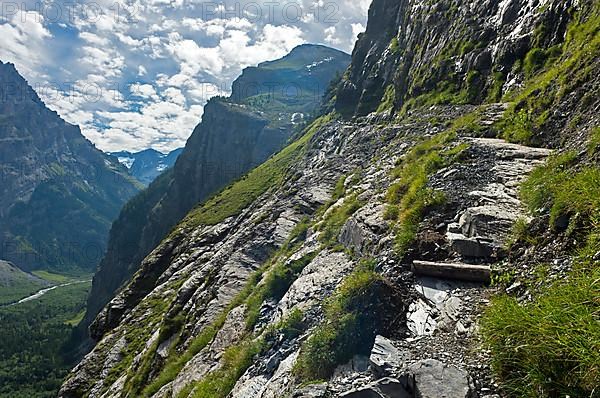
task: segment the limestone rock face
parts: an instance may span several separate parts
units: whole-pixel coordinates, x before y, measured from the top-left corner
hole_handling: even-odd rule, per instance
[[[398,1],[394,0],[374,0],[369,10],[369,22],[365,33],[361,35],[353,51],[353,61],[346,78],[342,82],[336,98],[336,109],[345,115],[366,115],[376,110],[390,88],[394,87],[393,100],[400,107],[409,99],[440,88],[440,81],[448,82],[445,87],[453,86],[457,91],[468,89],[471,102],[481,101],[492,81],[492,73],[503,73],[506,90],[514,78],[511,74],[513,64],[527,53],[535,38],[532,33],[536,25],[543,24],[547,27],[546,34],[537,40],[548,46],[561,42],[570,18],[568,8],[574,5],[575,1],[548,0],[543,2],[546,12],[539,13],[540,3],[531,0],[487,1],[474,0],[424,3],[419,0]]]

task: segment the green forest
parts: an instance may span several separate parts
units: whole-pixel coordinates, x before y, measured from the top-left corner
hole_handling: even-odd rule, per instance
[[[69,286],[58,287],[38,299],[12,306],[0,307],[0,339],[3,343],[0,347],[0,398],[46,398],[55,397],[63,379],[72,366],[66,359],[65,348],[74,327],[83,313],[88,292],[92,282],[80,282]]]

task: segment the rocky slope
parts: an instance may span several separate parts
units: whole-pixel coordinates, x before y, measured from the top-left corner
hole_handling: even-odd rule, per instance
[[[11,261],[22,269],[51,268],[62,271],[75,268],[94,269],[106,247],[109,228],[124,203],[140,189],[120,164],[97,149],[82,135],[78,127],[68,124],[46,106],[11,64],[0,63],[0,85],[3,89],[0,104],[0,170],[2,189],[0,196],[0,258]]]
[[[597,225],[597,200],[590,205],[584,200],[572,211],[566,203],[550,211],[551,204],[532,207],[520,187],[537,179],[554,152],[574,149],[570,158],[575,170],[590,170],[589,185],[573,188],[582,194],[597,192],[598,121],[600,8],[593,2],[542,2],[398,1],[375,0],[370,8],[368,29],[357,44],[351,65],[335,95],[337,112],[318,118],[293,144],[193,211],[145,258],[130,283],[104,308],[91,327],[98,344],[73,371],[61,390],[60,397],[387,397],[478,397],[519,396],[501,383],[508,374],[491,372],[490,364],[499,362],[480,342],[479,321],[497,287],[507,272],[532,275],[539,258],[551,266],[550,279],[562,278],[575,261],[573,251],[582,242],[571,234]],[[567,393],[592,396],[600,378],[592,361],[589,372],[569,385],[555,385],[545,376],[533,396],[558,396]],[[506,288],[518,300],[512,310],[535,299],[533,291],[516,283]],[[544,239],[515,234],[514,224],[544,230]],[[580,366],[564,355],[559,362],[570,378]],[[600,239],[590,239],[592,264],[597,264]],[[441,51],[448,42],[471,42],[456,52]],[[427,69],[429,85],[422,86],[418,69]],[[550,195],[533,183],[538,202]],[[583,335],[581,348],[596,344],[593,337]],[[343,119],[341,115],[362,115],[376,110],[367,116]],[[528,346],[519,346],[510,352],[527,352]]]
[[[153,181],[162,173],[173,166],[181,153],[184,149],[180,148],[167,153],[162,153],[153,149],[149,149],[134,153],[126,151],[113,152],[109,155],[116,157],[129,171],[130,175],[142,183],[147,186]]]
[[[193,207],[264,161],[284,146],[302,123],[303,119],[316,111],[331,79],[346,68],[351,59],[347,54],[324,46],[302,45],[283,58],[246,69],[234,83],[231,98],[213,98],[205,107],[202,121],[195,129],[174,167],[163,174],[144,191],[127,204],[112,227],[107,251],[96,274],[83,327],[88,326],[101,309],[113,296],[116,290],[136,272],[142,260]]]

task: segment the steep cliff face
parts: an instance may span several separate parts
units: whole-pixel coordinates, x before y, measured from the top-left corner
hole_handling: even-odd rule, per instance
[[[112,228],[107,252],[94,279],[84,326],[89,324],[122,284],[131,278],[142,260],[193,207],[264,161],[283,147],[305,118],[316,111],[329,81],[346,68],[350,60],[348,54],[322,46],[305,45],[296,48],[284,58],[247,69],[234,83],[231,98],[214,98],[206,105],[201,123],[197,126],[173,169],[161,176],[143,192],[126,205]]]
[[[12,65],[0,63],[0,85],[2,89],[0,103],[0,168],[3,189],[0,195],[0,258],[12,261],[23,269],[50,268],[61,271],[77,268],[91,270],[96,267],[105,248],[110,224],[116,217],[122,205],[140,189],[134,180],[128,177],[125,169],[116,161],[95,148],[81,133],[78,127],[66,123],[55,112],[50,111]]]
[[[562,42],[574,9],[574,1],[466,1],[462,0],[444,1],[391,1],[374,1],[369,13],[369,20],[378,20],[377,24],[369,24],[366,31],[360,38],[353,52],[353,65],[347,73],[337,97],[337,109],[345,114],[365,115],[378,109],[382,102],[395,110],[416,105],[443,103],[478,103],[487,98],[494,100],[499,99],[503,93],[519,85],[521,62],[532,48],[549,48]]]
[[[385,1],[375,0],[371,7],[367,32],[358,40],[352,63],[335,94],[338,111],[316,119],[295,142],[188,214],[144,260],[130,283],[101,311],[92,328],[99,343],[74,370],[61,389],[60,397],[346,397],[479,397],[518,396],[520,389],[529,388],[532,396],[591,395],[600,380],[597,370],[597,302],[592,298],[600,251],[598,229],[599,78],[600,10],[596,2],[580,2],[566,8],[564,2]],[[558,316],[527,317],[548,307],[537,303],[549,281],[567,281],[583,272],[593,275],[585,281],[586,298],[560,302]],[[539,348],[563,332],[560,321],[582,326],[572,329],[582,351],[563,351],[564,345],[541,353]],[[510,53],[510,71],[495,85],[488,80],[503,63],[489,48]],[[468,44],[457,54],[440,51],[446,44],[455,41],[480,43],[482,32],[488,32],[483,45]],[[492,301],[490,313],[479,323],[493,293],[505,290],[511,296]],[[429,86],[422,86],[421,73],[426,73]],[[548,280],[534,279],[542,270],[540,263]],[[524,343],[529,328],[534,339]],[[346,118],[374,111],[366,117]],[[566,153],[557,160],[553,152]]]

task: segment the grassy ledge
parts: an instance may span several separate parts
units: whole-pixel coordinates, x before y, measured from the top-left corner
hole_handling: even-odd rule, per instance
[[[405,254],[415,238],[418,230],[418,226],[427,208],[444,203],[445,199],[443,193],[435,191],[427,187],[429,175],[442,168],[458,160],[463,151],[467,149],[467,144],[453,144],[456,140],[456,133],[452,131],[446,131],[415,145],[394,170],[392,174],[396,181],[389,188],[386,197],[388,206],[384,215],[387,219],[396,222],[396,251],[401,255]]]
[[[600,52],[600,5],[596,2],[585,20],[582,15],[576,15],[568,28],[566,38],[562,46],[543,50],[535,47],[528,53],[522,63],[527,80],[524,89],[518,92],[510,92],[506,94],[503,100],[512,103],[499,125],[501,137],[513,142],[527,144],[532,144],[536,133],[542,130],[556,104],[587,81],[591,81],[597,56]]]
[[[320,128],[333,120],[336,115],[332,113],[317,119],[306,129],[304,135],[262,164],[191,212],[182,223],[180,227],[193,228],[202,225],[215,225],[229,217],[239,214],[259,197],[270,189],[278,186],[284,182],[289,168],[302,154],[308,142]]]
[[[302,347],[294,372],[297,377],[303,382],[326,379],[330,377],[337,365],[347,362],[360,350],[358,347],[369,349],[372,345],[378,326],[375,311],[370,311],[366,308],[374,302],[373,297],[377,285],[384,282],[382,277],[374,271],[374,261],[363,261],[352,274],[347,277],[342,284],[323,305],[325,318]]]
[[[545,264],[537,265],[543,287],[535,291],[533,301],[522,304],[516,298],[502,294],[493,299],[491,305],[484,313],[481,330],[484,343],[491,350],[494,370],[502,382],[503,387],[511,397],[594,397],[600,384],[600,263],[597,258],[600,248],[600,169],[596,166],[576,166],[574,153],[567,153],[548,159],[548,163],[536,169],[522,185],[521,196],[532,214],[549,214],[550,228],[565,228],[563,220],[568,220],[565,232],[573,240],[580,243],[575,251],[572,270],[566,278],[551,282],[544,276]],[[531,233],[521,224],[521,241],[539,242],[537,237],[531,241]]]

